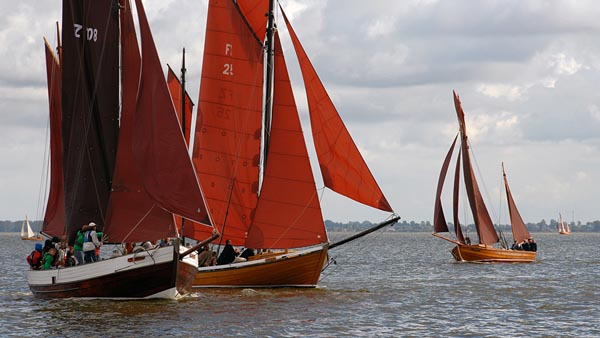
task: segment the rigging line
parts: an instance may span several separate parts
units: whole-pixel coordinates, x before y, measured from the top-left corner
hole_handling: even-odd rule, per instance
[[[36,210],[36,217],[43,220],[43,212],[46,207],[43,206],[48,194],[49,186],[50,164],[50,150],[49,152],[50,144],[50,117],[47,121],[46,133],[45,138],[47,147],[44,148],[44,155],[42,163],[40,182],[38,193],[38,200]]]

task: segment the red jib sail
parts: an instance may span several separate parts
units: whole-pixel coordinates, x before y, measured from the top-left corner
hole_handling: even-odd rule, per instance
[[[107,217],[104,232],[109,235],[109,242],[138,242],[176,236],[172,214],[159,207],[146,191],[135,163],[132,145],[133,141],[134,117],[136,113],[137,98],[140,80],[141,68],[141,59],[139,51],[131,8],[129,0],[121,0],[122,4],[121,16],[122,68],[122,108],[118,150],[111,194],[107,211]]]
[[[263,45],[255,36],[232,1],[222,1],[210,0],[209,4],[199,100],[198,115],[194,139],[193,159],[214,224],[224,239],[230,239],[234,245],[244,245],[247,233],[257,201],[262,113],[263,79]]]
[[[203,198],[176,114],[161,67],[160,62],[141,1],[136,0],[136,4],[140,28],[142,64],[136,111],[133,119],[134,124],[132,148],[136,166],[144,186],[147,192],[157,204],[168,211],[189,219],[205,224],[210,224],[210,222]]]
[[[393,211],[374,178],[340,117],[287,18],[282,8],[281,10],[293,43],[299,62],[305,85],[309,108],[313,137],[321,171],[325,185],[335,191],[356,201],[384,211]]]
[[[448,232],[448,229],[442,206],[441,200],[441,196],[444,183],[447,173],[449,165],[456,142],[458,135],[457,135],[454,140],[447,154],[443,163],[441,171],[439,176],[435,202],[434,207],[434,233],[443,232]]]
[[[53,236],[61,236],[65,230],[65,217],[62,163],[62,137],[61,133],[62,129],[61,124],[62,119],[61,90],[61,73],[59,61],[44,37],[46,56],[46,63],[48,90],[50,130],[50,179],[48,199],[44,219],[42,231],[48,235]]]
[[[290,248],[307,246],[327,242],[327,238],[314,179],[302,130],[279,37],[276,31],[275,35],[273,107],[271,134],[262,188],[252,225],[245,246],[253,248]]]

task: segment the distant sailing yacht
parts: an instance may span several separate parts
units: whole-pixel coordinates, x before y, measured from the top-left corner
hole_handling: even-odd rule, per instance
[[[30,240],[39,241],[43,239],[41,235],[37,234],[33,231],[29,222],[27,216],[26,217],[22,224],[21,233],[21,239],[24,240]]]
[[[476,180],[471,163],[471,152],[467,135],[464,114],[458,95],[454,92],[454,101],[459,123],[460,144],[454,178],[453,203],[454,221],[456,240],[445,237],[437,234],[443,232],[449,232],[441,204],[441,193],[452,155],[458,136],[456,136],[444,161],[438,182],[434,211],[434,231],[433,235],[456,244],[451,252],[456,261],[471,262],[533,262],[536,258],[536,251],[514,250],[508,247],[508,243],[503,242],[501,247],[491,246],[500,241],[500,237],[493,225]],[[479,244],[471,244],[470,240],[463,236],[458,215],[460,166],[462,162],[463,168],[463,178],[472,213],[477,231]],[[510,190],[503,165],[502,167],[503,175],[507,198],[513,236],[516,243],[523,243],[532,239],[518,211]]]
[[[560,235],[569,235],[571,232],[569,225],[569,224],[564,222],[562,218],[562,216],[559,212],[559,222],[557,225],[557,229]]]

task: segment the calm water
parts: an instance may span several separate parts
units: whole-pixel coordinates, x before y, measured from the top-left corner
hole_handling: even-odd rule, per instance
[[[177,301],[42,300],[34,299],[27,286],[25,256],[32,250],[33,242],[21,241],[16,234],[0,234],[0,257],[3,271],[0,275],[0,336],[38,337],[73,336],[190,336],[354,337],[600,337],[600,249],[600,234],[535,234],[540,250],[537,264],[469,264],[455,263],[450,254],[451,244],[424,233],[387,233],[374,234],[331,251],[339,263],[325,270],[318,289],[234,290],[205,290]],[[332,234],[333,241],[340,238],[340,234]]]

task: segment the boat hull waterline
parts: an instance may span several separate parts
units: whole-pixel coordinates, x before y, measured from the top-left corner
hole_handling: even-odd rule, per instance
[[[158,298],[175,299],[189,292],[197,270],[197,265],[192,265],[186,260],[179,260],[175,258],[173,247],[159,248],[68,268],[47,270],[29,270],[28,275],[29,285],[33,295],[39,298],[67,298],[74,297],[123,299]]]
[[[244,288],[303,287],[316,287],[322,270],[327,258],[328,244],[325,245],[297,251],[285,253],[267,258],[252,260],[245,262],[199,268],[193,286],[195,288],[222,288],[226,287],[237,288]]]
[[[451,252],[453,256],[457,261],[464,262],[485,262],[489,263],[500,262],[514,263],[525,262],[531,262],[535,261],[537,253],[532,251],[514,250],[509,250],[487,246],[475,245],[462,245],[462,244],[454,247]]]

